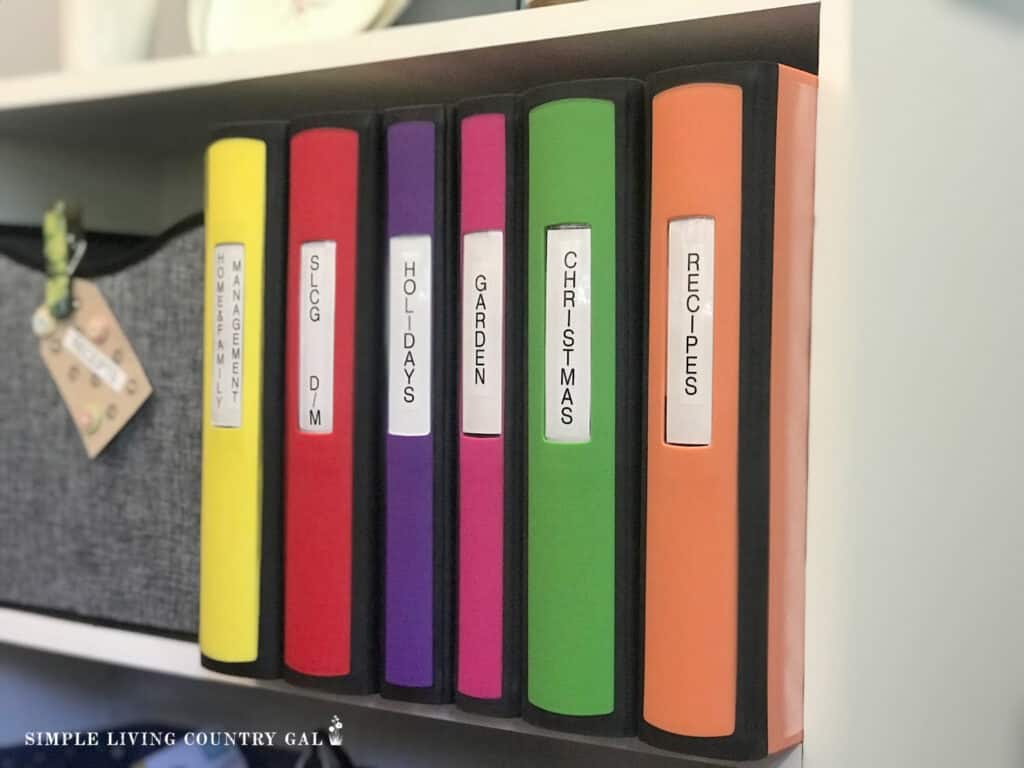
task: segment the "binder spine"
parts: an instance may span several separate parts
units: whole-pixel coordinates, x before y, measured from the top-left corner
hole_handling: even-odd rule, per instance
[[[772,395],[773,367],[780,362],[805,379],[809,313],[794,317],[789,339],[779,340],[773,326],[776,273],[781,263],[774,232],[779,216],[776,193],[788,169],[777,168],[780,67],[773,63],[703,65],[672,70],[652,76],[653,112],[650,374],[648,460],[644,695],[639,737],[656,746],[716,758],[736,760],[760,758],[781,744],[768,744],[769,704],[777,698],[769,690],[769,612],[770,558],[781,557],[768,532],[777,514],[771,503],[778,472],[786,472],[791,456],[806,455],[806,434],[787,433],[784,451],[771,443],[791,419],[806,426],[806,402],[795,388],[793,402],[783,405]],[[666,438],[665,377],[667,293],[663,287],[656,299],[654,282],[666,283],[669,222],[699,215],[714,221],[714,387],[708,414],[710,437],[670,445]],[[779,301],[809,302],[810,219],[812,174],[809,160],[802,164],[804,196],[785,216],[805,238],[794,270],[786,263],[786,294]],[[802,541],[802,492],[785,499],[786,535]],[[693,489],[684,499],[679,493],[682,485]],[[716,552],[714,562],[701,561],[708,552]],[[795,487],[807,480],[797,471]],[[813,127],[813,107],[806,120]],[[690,115],[702,114],[700,125]]]
[[[459,245],[461,257],[460,296],[464,312],[460,350],[459,486],[456,703],[464,709],[494,716],[515,716],[520,712],[522,571],[523,423],[523,303],[525,284],[519,225],[519,100],[510,94],[464,101],[456,111],[456,145],[459,158]],[[473,237],[492,238],[496,232],[501,234],[501,267],[489,262],[487,254],[474,253]],[[467,388],[487,391],[471,414],[466,413]],[[499,405],[485,385],[500,372]],[[501,279],[501,305],[495,307],[494,281]],[[501,320],[500,333],[495,329],[495,319]],[[494,365],[497,354],[501,363],[499,371]]]
[[[387,166],[388,306],[388,411],[385,444],[386,468],[384,646],[382,696],[419,702],[440,703],[452,700],[452,546],[456,450],[454,442],[455,323],[458,315],[452,304],[456,261],[451,255],[449,210],[447,205],[450,164],[448,128],[450,124],[444,107],[420,107],[389,110],[383,116]],[[423,268],[429,261],[430,307],[423,306]],[[429,372],[430,392],[424,385]],[[423,323],[429,313],[429,330]]]
[[[280,363],[283,353],[287,149],[284,122],[259,122],[224,126],[214,131],[207,153],[206,301],[200,599],[200,648],[202,665],[224,673],[266,678],[279,676],[282,647],[282,418],[283,382]],[[217,374],[215,337],[232,344],[231,335],[218,335],[217,296],[229,309],[234,305],[242,317],[236,350],[241,361],[237,412],[222,411],[215,403],[214,378]],[[236,259],[225,267],[245,285],[236,302],[229,283],[218,289],[218,257],[228,255],[225,244]],[[232,387],[230,367],[221,381]]]
[[[529,295],[527,352],[528,392],[526,619],[527,688],[523,707],[526,720],[550,728],[605,735],[627,735],[635,731],[638,606],[638,540],[641,496],[638,474],[642,461],[642,368],[644,353],[640,340],[646,272],[641,220],[643,203],[640,175],[643,132],[642,85],[636,81],[611,79],[550,86],[529,91],[523,99],[526,117],[528,290]],[[564,228],[589,230],[591,253],[592,405],[588,424],[569,417],[568,440],[548,439],[550,425],[545,408],[545,303],[550,231]],[[571,369],[561,383],[577,382]]]
[[[373,113],[355,112],[315,116],[296,121],[290,126],[291,164],[289,262],[285,416],[286,444],[285,677],[293,682],[348,693],[369,693],[377,690],[377,535],[379,482],[382,321],[380,314],[381,268],[378,251],[377,184],[378,127]]]

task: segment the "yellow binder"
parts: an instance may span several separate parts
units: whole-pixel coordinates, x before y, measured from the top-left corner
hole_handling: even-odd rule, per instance
[[[199,641],[203,665],[221,672],[259,677],[277,677],[281,658],[281,515],[282,363],[285,247],[285,125],[281,123],[247,123],[217,129],[206,153],[206,241],[204,377]]]

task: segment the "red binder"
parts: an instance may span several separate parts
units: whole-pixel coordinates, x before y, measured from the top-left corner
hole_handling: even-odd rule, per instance
[[[294,681],[354,693],[373,692],[377,688],[375,522],[377,518],[380,418],[381,364],[380,273],[377,249],[377,125],[372,114],[359,112],[308,118],[291,125],[290,214],[286,332],[285,443],[285,676]]]

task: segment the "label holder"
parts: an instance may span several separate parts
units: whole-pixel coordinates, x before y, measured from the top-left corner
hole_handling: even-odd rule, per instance
[[[216,428],[240,428],[242,424],[244,314],[245,294],[245,246],[241,243],[217,243],[214,249],[214,274],[213,297],[214,307],[211,378],[211,423]]]
[[[665,441],[668,445],[699,447],[710,446],[712,435],[712,401],[713,387],[715,218],[705,216],[692,216],[672,219],[668,226],[668,283],[667,287],[668,325],[666,337]]]
[[[461,396],[463,434],[475,437],[499,437],[503,432],[504,344],[504,234],[500,229],[466,233],[463,238]]]
[[[591,439],[591,324],[591,226],[586,224],[573,223],[551,226],[546,229],[545,350],[545,439],[550,442],[573,444],[589,443]]]
[[[329,434],[333,432],[333,394],[336,263],[336,241],[305,241],[300,247],[300,291],[298,395],[298,427],[301,432],[311,434]]]
[[[395,436],[425,436],[431,434],[432,366],[432,239],[430,235],[397,235],[389,239],[388,294],[388,433]]]

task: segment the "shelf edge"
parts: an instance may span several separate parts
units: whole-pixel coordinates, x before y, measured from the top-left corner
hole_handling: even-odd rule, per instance
[[[568,4],[373,30],[349,37],[303,45],[202,56],[187,56],[134,62],[104,70],[41,73],[0,79],[0,112],[162,93],[320,71],[332,70],[457,52],[748,13],[817,4],[819,0],[648,0],[644,3],[624,5],[618,0],[589,0],[583,5]]]

